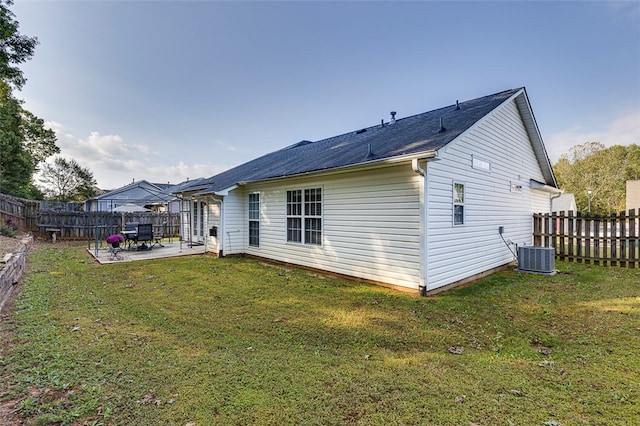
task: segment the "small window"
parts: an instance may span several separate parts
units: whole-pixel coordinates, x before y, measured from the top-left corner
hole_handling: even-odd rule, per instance
[[[464,184],[455,182],[453,184],[453,225],[464,225]]]
[[[259,193],[253,193],[249,195],[249,246],[259,246],[260,212],[260,197]]]

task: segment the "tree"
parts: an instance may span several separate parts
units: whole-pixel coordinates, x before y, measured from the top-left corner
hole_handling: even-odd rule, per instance
[[[18,90],[22,88],[26,81],[25,77],[17,65],[25,62],[33,56],[35,48],[38,43],[37,38],[24,36],[18,32],[19,23],[15,19],[15,15],[8,8],[13,4],[13,0],[0,0],[0,79],[11,85]]]
[[[553,168],[559,187],[569,193],[573,193],[579,209],[583,211],[587,211],[590,199],[591,212],[595,214],[609,214],[624,211],[626,199],[626,181],[640,179],[640,146],[636,145],[625,146],[615,145],[608,148],[598,142],[588,142],[584,144],[573,146],[567,154],[563,154]]]
[[[88,168],[83,168],[74,160],[67,160],[61,157],[55,157],[53,164],[45,163],[41,173],[40,182],[44,184],[42,190],[48,199],[61,202],[82,201],[95,195],[95,189],[96,181]]]
[[[38,40],[22,35],[18,31],[18,24],[13,13],[7,7],[13,4],[11,0],[0,0],[0,154],[0,192],[27,198],[38,198],[41,194],[33,182],[33,175],[38,169],[38,165],[48,157],[59,152],[56,142],[56,137],[53,131],[45,128],[44,121],[22,107],[22,102],[13,95],[13,89],[20,90],[26,81],[22,72],[17,65],[25,62],[31,58]]]

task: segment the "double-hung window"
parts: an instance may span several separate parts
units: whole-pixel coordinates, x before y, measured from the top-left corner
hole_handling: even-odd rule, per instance
[[[307,244],[318,245],[322,244],[322,188],[312,188],[301,190],[287,190],[287,241]]]
[[[453,225],[463,225],[465,220],[464,209],[464,183],[454,182],[453,185]]]
[[[250,193],[249,196],[249,246],[259,246],[260,217],[260,193]]]

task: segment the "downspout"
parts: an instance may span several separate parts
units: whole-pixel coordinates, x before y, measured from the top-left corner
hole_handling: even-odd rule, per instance
[[[224,237],[220,238],[220,236],[224,236],[224,217],[225,219],[224,210],[224,198],[217,199],[212,193],[211,197],[213,201],[220,204],[220,225],[218,231],[218,235],[216,238],[218,242],[218,257],[224,257]]]
[[[561,193],[556,194],[558,195],[552,196],[550,198],[550,207],[549,209],[552,214],[553,212],[553,200],[561,196],[563,194]]]
[[[412,160],[412,168],[414,172],[420,174],[423,178],[423,187],[421,199],[421,225],[423,228],[421,243],[420,270],[420,278],[419,289],[420,295],[427,296],[428,280],[428,232],[429,228],[428,203],[428,175],[425,169],[420,166],[420,161],[417,157]]]

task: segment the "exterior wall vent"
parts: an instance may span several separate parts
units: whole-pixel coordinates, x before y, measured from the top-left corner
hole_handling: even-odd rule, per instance
[[[524,247],[518,247],[518,266],[517,271],[521,272],[534,273],[551,276],[556,274],[555,265],[555,249],[546,247],[522,246]]]

